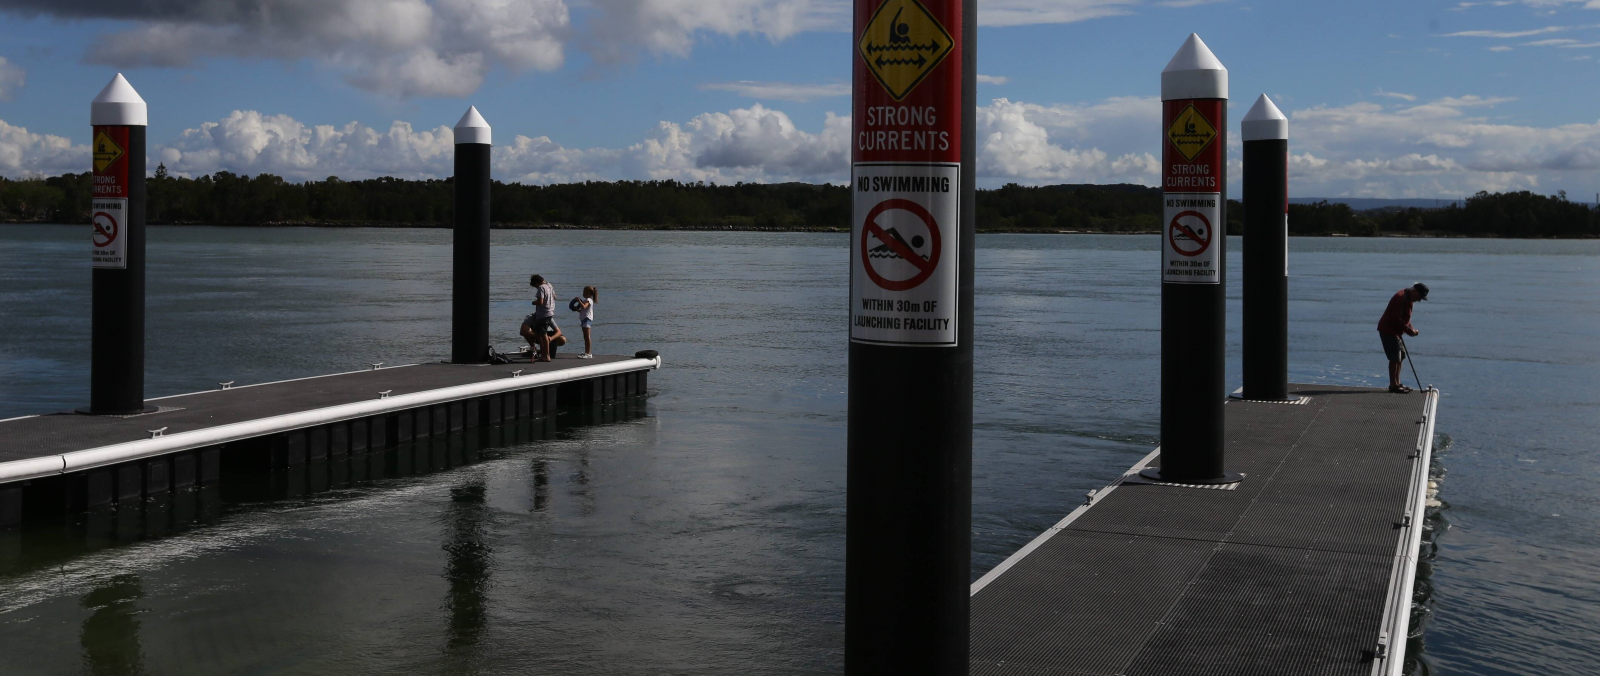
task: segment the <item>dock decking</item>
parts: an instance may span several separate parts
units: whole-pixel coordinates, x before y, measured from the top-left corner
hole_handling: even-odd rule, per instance
[[[1231,400],[1226,407],[1228,469],[1246,474],[1245,481],[1222,489],[1141,484],[1136,471],[1159,461],[1157,450],[971,587],[971,674],[1215,675],[1232,674],[1362,675],[1399,673],[1403,663],[1438,393],[1407,397],[1373,389],[1296,385],[1290,391],[1309,398],[1296,405]]]
[[[383,448],[399,442],[552,412],[557,405],[604,401],[646,393],[648,372],[660,367],[659,357],[599,356],[587,361],[566,356],[541,364],[473,365],[438,363],[392,367],[215,390],[147,400],[158,411],[134,416],[95,416],[61,413],[0,420],[0,526],[15,525],[21,518],[24,490],[41,482],[70,481],[63,494],[68,509],[87,508],[216,479],[224,445],[248,442],[269,442],[274,465],[295,465],[334,455]]]

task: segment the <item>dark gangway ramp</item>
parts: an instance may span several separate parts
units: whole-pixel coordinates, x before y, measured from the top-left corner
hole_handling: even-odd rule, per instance
[[[1236,674],[1356,675],[1398,673],[1403,657],[1438,393],[1407,397],[1373,389],[1296,385],[1290,392],[1307,397],[1297,404],[1231,401],[1225,406],[1228,468],[1246,474],[1245,481],[1223,489],[1142,484],[1136,471],[1160,460],[1156,451],[972,586],[971,674],[1215,675]]]

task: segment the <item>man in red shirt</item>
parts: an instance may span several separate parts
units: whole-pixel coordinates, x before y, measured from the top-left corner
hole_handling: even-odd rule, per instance
[[[1388,367],[1390,380],[1389,391],[1397,393],[1408,393],[1414,391],[1400,382],[1400,375],[1404,356],[1400,341],[1400,335],[1418,336],[1419,332],[1410,325],[1413,305],[1417,301],[1427,299],[1429,289],[1425,284],[1417,283],[1411,287],[1400,290],[1392,297],[1377,327],[1389,363]]]

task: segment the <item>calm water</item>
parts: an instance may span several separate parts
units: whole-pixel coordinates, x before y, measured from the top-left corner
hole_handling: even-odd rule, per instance
[[[837,671],[841,665],[847,243],[844,235],[496,231],[493,319],[498,343],[513,346],[530,272],[543,272],[563,295],[596,283],[598,352],[659,348],[666,359],[640,417],[606,426],[560,421],[540,439],[484,452],[484,461],[424,476],[379,480],[306,498],[223,505],[219,514],[180,533],[87,550],[34,553],[0,539],[0,647],[8,673],[796,673]],[[1596,450],[1600,437],[1600,242],[1294,239],[1291,376],[1299,382],[1378,385],[1385,363],[1372,326],[1392,291],[1425,279],[1435,300],[1418,305],[1413,345],[1422,379],[1445,390],[1439,423],[1447,531],[1432,569],[1433,602],[1424,658],[1435,674],[1600,674],[1600,537]],[[980,236],[979,241],[973,575],[985,572],[1157,444],[1158,321],[1155,239],[1111,236]],[[219,380],[255,382],[440,358],[448,350],[448,231],[216,228],[150,229],[148,397],[213,388]],[[87,398],[89,276],[79,227],[0,225],[0,417],[73,407]],[[1231,353],[1238,353],[1235,285]]]

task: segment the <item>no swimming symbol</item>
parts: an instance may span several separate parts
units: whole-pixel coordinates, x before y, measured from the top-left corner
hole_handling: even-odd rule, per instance
[[[1206,252],[1213,239],[1213,229],[1207,217],[1196,211],[1183,211],[1174,217],[1169,225],[1168,231],[1169,243],[1173,251],[1185,257],[1196,257]]]
[[[894,198],[882,201],[866,214],[859,248],[865,273],[878,287],[891,291],[906,291],[917,287],[931,277],[938,268],[942,247],[939,225],[931,213],[920,204],[906,199]],[[916,219],[896,219],[902,226],[885,228],[877,222],[879,217],[891,211],[904,211]],[[925,238],[927,253],[919,253]],[[870,246],[871,239],[876,239],[878,246]],[[915,231],[925,229],[926,234]]]
[[[95,247],[106,248],[112,245],[116,240],[119,230],[119,225],[116,219],[109,213],[103,211],[94,213],[92,220],[94,231],[92,240]]]

